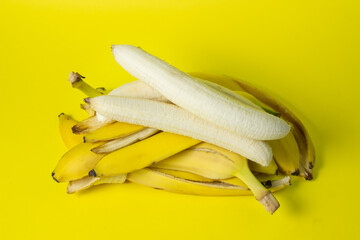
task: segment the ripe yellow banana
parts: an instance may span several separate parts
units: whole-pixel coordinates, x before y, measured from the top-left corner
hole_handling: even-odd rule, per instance
[[[91,142],[106,141],[111,140],[129,135],[144,129],[145,127],[122,122],[117,122],[113,123],[110,123],[89,133],[84,136],[84,142]]]
[[[101,144],[101,143],[81,143],[71,149],[66,153],[62,157],[57,164],[52,174],[53,179],[58,182],[62,182],[79,179],[87,176],[89,171],[95,167],[95,166],[100,160],[104,155],[102,154],[96,154],[91,151],[91,149]]]
[[[162,160],[194,145],[201,141],[184,136],[163,132],[162,132],[153,136],[108,154],[97,164],[93,170],[89,172],[89,176],[113,176],[131,172],[148,166],[154,163]]]
[[[123,175],[119,175],[110,177],[91,177],[87,176],[83,178],[76,180],[70,181],[67,188],[67,193],[72,194],[70,193],[75,193],[79,191],[84,190],[96,185],[112,183],[117,183],[115,184],[124,183],[126,180],[126,174],[121,174]]]
[[[272,148],[274,157],[276,162],[279,167],[280,171],[281,172],[288,175],[299,175],[299,164],[300,164],[299,160],[300,158],[298,145],[296,141],[292,132],[291,130],[288,135],[285,137],[281,139],[270,141],[268,142]]]
[[[60,134],[65,145],[68,149],[70,149],[82,142],[83,140],[82,141],[83,136],[73,134],[72,129],[72,127],[78,123],[79,122],[75,120],[70,117],[70,116],[63,113],[62,113],[58,116],[59,120],[59,128]]]
[[[197,116],[218,126],[238,134],[252,139],[263,140],[271,140],[280,138],[287,135],[290,129],[289,125],[283,120],[272,115],[251,107],[238,101],[224,93],[185,73],[139,48],[129,45],[113,45],[112,50],[116,61],[127,71],[136,78],[145,82],[151,87],[158,91],[165,97],[175,104]],[[205,102],[209,107],[203,107]]]
[[[269,166],[265,167],[259,164],[252,161],[248,161],[249,168],[250,168],[252,172],[262,173],[269,174],[275,174],[275,176],[278,172],[278,167],[274,160],[274,159],[270,162]]]
[[[147,186],[159,190],[163,190],[176,193],[189,194],[193,195],[208,196],[231,196],[252,195],[251,191],[244,187],[234,185],[225,183],[217,182],[214,183],[193,181],[180,178],[161,172],[154,170],[155,169],[143,168],[145,169],[138,170],[128,174],[127,179],[132,182]],[[290,183],[290,177],[284,177],[283,179],[272,182],[273,187],[268,190],[272,192],[277,191],[289,185]]]
[[[265,208],[271,215],[279,206],[279,204],[275,198],[256,178],[249,169],[247,159],[237,154],[208,143],[201,143],[191,148],[195,151],[185,151],[181,152],[153,165],[155,167],[165,168],[170,169],[190,172],[204,177],[218,180],[236,177],[243,181],[251,190],[256,198]],[[222,155],[222,158],[217,156]]]

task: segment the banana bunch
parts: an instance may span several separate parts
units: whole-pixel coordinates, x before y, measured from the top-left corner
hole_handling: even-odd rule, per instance
[[[80,107],[88,113],[88,118],[79,122],[64,113],[59,115],[59,130],[64,143],[68,150],[58,162],[51,176],[57,182],[68,182],[67,193],[74,193],[100,184],[132,182],[158,189],[178,193],[206,196],[226,196],[253,195],[272,215],[280,205],[272,193],[290,185],[291,176],[300,176],[308,180],[312,179],[312,170],[315,158],[314,149],[308,133],[301,122],[291,111],[278,101],[245,82],[234,78],[198,73],[185,74],[174,67],[138,48],[127,45],[114,45],[112,49],[116,60],[121,66],[139,80],[127,83],[109,92],[102,88],[93,88],[84,81],[84,77],[77,73],[71,73],[69,79],[73,87],[82,91],[88,97]]]

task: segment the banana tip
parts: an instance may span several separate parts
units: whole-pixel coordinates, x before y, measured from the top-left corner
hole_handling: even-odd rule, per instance
[[[59,114],[58,117],[60,117],[65,114],[63,112]]]
[[[300,170],[298,168],[297,170],[291,173],[291,175],[298,176],[300,174]]]
[[[273,194],[269,192],[261,199],[259,199],[259,201],[271,215],[278,209],[280,205],[279,203],[273,195]]]
[[[75,125],[71,128],[73,130],[71,131],[75,134],[78,134],[80,131],[80,129]]]
[[[88,171],[90,172],[88,173],[90,177],[96,177],[96,173],[94,169],[90,170],[92,171]]]
[[[52,177],[54,180],[55,181],[58,183],[60,182],[54,177],[55,173],[53,171],[52,173]]]
[[[91,100],[91,98],[84,98],[84,102],[88,104],[90,104]]]

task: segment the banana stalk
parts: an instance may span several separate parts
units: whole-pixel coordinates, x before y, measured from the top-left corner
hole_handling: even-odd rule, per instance
[[[94,97],[99,96],[103,94],[102,91],[100,91],[92,87],[84,81],[83,80],[84,77],[78,73],[72,72],[71,72],[69,76],[69,80],[73,88],[75,88],[81,91],[89,97]]]

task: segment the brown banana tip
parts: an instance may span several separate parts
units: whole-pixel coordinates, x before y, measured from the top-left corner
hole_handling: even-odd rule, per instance
[[[90,177],[96,177],[97,176],[95,171],[93,168],[90,172],[89,170],[89,173],[88,173]]]
[[[60,117],[65,114],[63,112],[59,114],[58,117]]]
[[[54,177],[55,173],[53,171],[52,176],[52,177],[54,180],[55,181],[58,183],[60,182]]]
[[[75,125],[72,127],[72,132],[75,134],[77,134],[79,131],[78,127]]]
[[[78,73],[79,72],[74,73],[76,72],[71,72],[69,76],[69,80],[72,85],[72,86],[76,83],[82,81],[82,79],[86,78]]]
[[[260,199],[258,199],[258,200],[265,208],[271,215],[278,209],[280,205],[279,203],[273,195],[269,192],[267,194]]]
[[[90,150],[94,153],[99,154],[97,147],[93,148]]]
[[[309,164],[309,169],[312,169],[313,167],[313,163],[311,161]]]
[[[277,168],[275,174],[276,175],[280,174],[279,173],[279,170]]]
[[[269,180],[265,182],[264,185],[266,188],[271,188],[272,187],[272,183],[271,180]]]
[[[84,102],[88,104],[90,104],[91,100],[91,98],[84,98]]]
[[[98,87],[99,88],[95,88],[97,89],[95,90],[106,91],[106,88],[102,87]]]
[[[290,175],[297,176],[300,174],[300,170],[298,168],[297,170],[291,173],[292,174]]]
[[[308,180],[312,180],[313,179],[313,175],[311,170],[309,168],[307,171],[306,169],[306,174],[305,179]]]
[[[85,136],[83,136],[83,137],[83,141],[85,144],[86,140]]]

